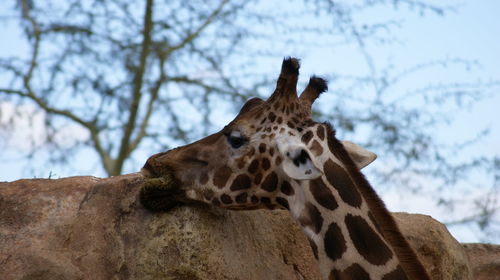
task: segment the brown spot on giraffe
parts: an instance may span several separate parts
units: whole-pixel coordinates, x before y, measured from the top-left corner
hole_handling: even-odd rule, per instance
[[[280,166],[282,162],[282,158],[279,156],[278,155],[275,159],[275,166]]]
[[[266,171],[270,169],[271,165],[271,164],[268,158],[266,157],[267,158],[263,158],[261,161],[261,165],[263,170]]]
[[[212,200],[212,204],[216,206],[220,206],[221,204],[219,200],[220,199],[214,198]]]
[[[310,148],[312,152],[313,152],[315,156],[319,156],[322,155],[323,151],[323,149],[320,143],[316,140],[315,139],[311,145],[311,148]]]
[[[375,265],[383,265],[389,261],[392,257],[392,252],[382,240],[369,225],[363,217],[348,214],[345,218],[345,223],[349,233],[349,235],[356,249],[366,260]]]
[[[274,112],[270,112],[268,116],[268,117],[271,122],[274,122],[276,119],[276,114]]]
[[[318,209],[315,205],[309,202],[308,201],[305,205],[303,212],[299,218],[299,222],[302,226],[306,227],[310,227],[316,234],[320,232],[323,224],[323,218],[320,211]]]
[[[220,200],[221,200],[223,204],[231,204],[233,202],[231,197],[229,195],[225,194],[223,194],[222,196],[221,194]]]
[[[402,266],[397,266],[397,268],[393,271],[387,274],[382,277],[382,280],[408,280],[408,278],[406,274],[401,267]]]
[[[362,268],[359,264],[355,263],[345,269],[344,271],[340,272],[339,271],[334,269],[331,273],[329,279],[338,280],[371,280],[370,276],[366,270]]]
[[[232,170],[226,165],[225,165],[221,167],[214,173],[213,182],[213,184],[219,188],[223,188],[226,184],[228,180],[232,173]]]
[[[248,172],[252,174],[254,174],[258,171],[259,167],[259,162],[261,162],[257,159],[254,159],[248,167]]]
[[[266,152],[266,144],[262,143],[260,143],[259,146],[259,153],[263,154],[264,153]]]
[[[241,174],[237,176],[233,181],[230,188],[231,191],[236,191],[240,190],[249,189],[251,186],[251,179],[248,175],[244,174]]]
[[[243,204],[247,202],[248,193],[244,192],[242,193],[241,193],[235,197],[235,201],[238,203]]]
[[[255,154],[255,148],[253,147],[251,147],[247,154],[246,153],[247,158],[252,158]]]
[[[259,185],[261,183],[262,179],[262,173],[258,172],[260,173],[257,173],[254,177],[254,183],[255,185]]]
[[[264,180],[262,183],[261,188],[269,192],[272,192],[276,190],[278,182],[278,177],[276,173],[275,172],[271,172]]]
[[[312,138],[313,136],[313,132],[309,130],[310,131],[308,131],[302,135],[302,139],[301,137],[302,142],[307,145]]]
[[[324,127],[320,125],[321,126],[317,126],[317,135],[320,141],[323,141],[325,138],[325,131]]]
[[[338,206],[338,204],[331,191],[324,183],[321,177],[310,181],[310,190],[314,198],[319,204],[320,205],[327,209],[331,210],[335,210]]]
[[[288,196],[294,195],[294,190],[289,182],[285,180],[285,181],[282,182],[280,190],[281,190],[281,192]]]
[[[344,170],[344,169],[330,159],[324,164],[325,175],[330,185],[335,187],[339,193],[343,201],[350,205],[354,207],[360,207],[362,202],[361,197],[357,189],[354,185],[348,174]]]
[[[271,203],[271,201],[269,197],[261,197],[260,201],[266,206],[269,206]]]
[[[324,240],[324,247],[326,254],[330,259],[334,261],[342,257],[343,253],[347,250],[347,245],[343,235],[339,226],[333,221],[328,227],[328,229],[325,233]]]
[[[276,202],[282,206],[284,208],[289,210],[290,208],[288,201],[284,198],[280,197],[276,197]]]

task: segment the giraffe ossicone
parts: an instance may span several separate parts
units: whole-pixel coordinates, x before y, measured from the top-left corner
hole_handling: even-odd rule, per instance
[[[149,183],[141,190],[140,197],[142,204],[153,211],[167,210],[180,203],[201,202],[233,210],[266,208],[271,209],[281,208],[289,210],[292,216],[300,225],[308,238],[324,279],[348,280],[379,279],[385,280],[406,279],[425,280],[430,278],[381,200],[359,170],[375,160],[376,155],[350,142],[341,142],[336,137],[331,124],[315,122],[312,118],[311,107],[314,102],[328,87],[324,79],[312,75],[304,91],[298,97],[296,88],[299,71],[299,60],[287,57],[283,62],[275,91],[266,101],[254,97],[246,102],[235,119],[220,131],[188,145],[151,156],[141,170]]]

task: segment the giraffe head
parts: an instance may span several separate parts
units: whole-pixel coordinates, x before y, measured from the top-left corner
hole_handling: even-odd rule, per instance
[[[328,88],[324,79],[313,76],[304,91],[298,97],[296,89],[299,66],[298,59],[287,58],[283,62],[275,91],[268,100],[264,101],[258,98],[251,99],[246,102],[235,119],[220,131],[191,144],[151,156],[144,165],[142,172],[148,178],[169,178],[174,182],[171,187],[163,188],[157,186],[142,188],[141,199],[143,204],[153,210],[166,210],[180,202],[199,201],[230,209],[289,208],[289,199],[296,194],[302,180],[313,180],[323,175],[325,158],[328,158],[328,143],[335,134],[328,124],[313,122],[311,114],[311,107],[316,98]],[[345,148],[359,169],[376,159],[376,155],[350,142],[343,142]]]

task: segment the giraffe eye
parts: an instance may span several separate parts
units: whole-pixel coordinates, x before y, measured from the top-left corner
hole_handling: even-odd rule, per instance
[[[247,142],[247,139],[244,137],[242,137],[240,132],[237,131],[233,131],[235,132],[231,132],[228,136],[227,134],[228,141],[232,148],[237,149],[239,148]]]

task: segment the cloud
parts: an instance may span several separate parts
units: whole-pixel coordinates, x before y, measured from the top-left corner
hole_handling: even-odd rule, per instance
[[[53,142],[62,147],[70,147],[76,143],[88,139],[89,135],[87,131],[78,125],[66,122],[63,120],[54,120],[52,129],[47,127],[47,116],[45,112],[32,105],[20,105],[9,102],[2,102],[0,105],[0,138],[4,146],[24,152],[27,152],[34,149],[40,149],[46,144],[49,136]]]

